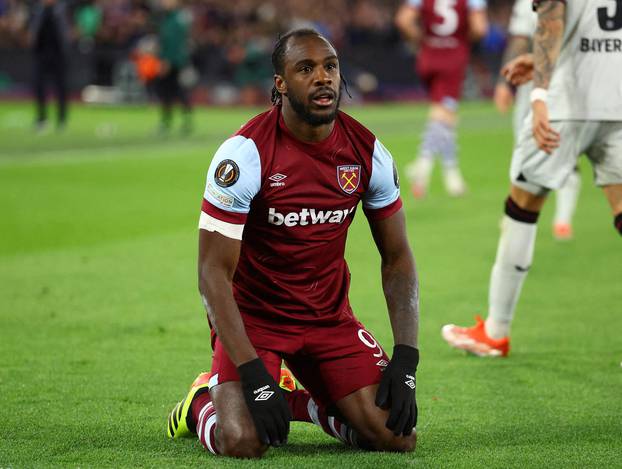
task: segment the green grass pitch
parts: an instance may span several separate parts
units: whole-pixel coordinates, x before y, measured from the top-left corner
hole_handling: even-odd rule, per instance
[[[270,450],[261,462],[216,459],[204,451],[197,440],[169,441],[165,434],[166,413],[185,393],[192,379],[211,364],[207,325],[196,287],[197,223],[206,169],[217,146],[258,110],[244,109],[199,109],[196,114],[196,132],[190,139],[153,137],[158,118],[156,108],[72,108],[70,124],[65,133],[36,136],[31,132],[31,104],[0,104],[0,467],[488,467],[622,467],[622,247],[603,194],[592,185],[591,168],[582,160],[583,187],[575,223],[575,241],[556,243],[550,233],[552,204],[547,205],[541,219],[534,265],[527,279],[514,324],[511,357],[499,360],[477,359],[448,348],[440,337],[440,328],[447,321],[471,325],[473,314],[485,313],[489,275],[495,254],[512,142],[509,117],[497,116],[490,104],[466,104],[462,107],[459,140],[463,169],[471,190],[463,200],[445,196],[437,170],[429,198],[415,202],[402,184],[410,239],[417,261],[421,285],[421,362],[418,373],[419,439],[416,454],[375,454],[346,449],[312,425],[294,423],[287,447]],[[389,351],[392,339],[380,284],[379,260],[363,215],[359,213],[349,235],[347,258],[352,270],[351,300],[357,314]],[[393,153],[402,173],[407,162],[415,155],[426,114],[423,106],[389,105],[352,108],[350,112],[373,130]]]

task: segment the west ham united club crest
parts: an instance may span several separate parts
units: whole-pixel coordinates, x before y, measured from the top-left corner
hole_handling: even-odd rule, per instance
[[[337,177],[339,185],[342,190],[348,194],[352,194],[358,188],[360,181],[360,173],[361,165],[343,165],[337,167]]]

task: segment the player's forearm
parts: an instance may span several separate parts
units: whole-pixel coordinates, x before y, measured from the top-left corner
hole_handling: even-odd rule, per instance
[[[529,38],[525,36],[511,36],[502,58],[502,66],[504,66],[513,60],[521,55],[528,53],[530,49],[531,42]],[[507,83],[504,77],[500,75],[499,78],[499,82]]]
[[[248,337],[236,302],[233,295],[231,282],[223,275],[212,272],[207,274],[205,267],[200,274],[199,287],[203,303],[211,323],[231,361],[237,366],[257,358],[257,354]]]
[[[382,263],[382,282],[390,319],[395,344],[403,344],[418,348],[419,301],[419,288],[414,259],[409,251],[392,263]]]
[[[548,89],[555,66],[557,60],[559,56],[563,38],[565,23],[565,3],[558,0],[544,0],[538,6],[538,24],[534,39],[533,51],[534,55],[534,87]]]
[[[418,13],[416,10],[406,6],[403,6],[398,12],[395,19],[395,24],[402,35],[407,41],[417,44],[420,42],[422,36],[422,32],[417,22],[418,17]]]

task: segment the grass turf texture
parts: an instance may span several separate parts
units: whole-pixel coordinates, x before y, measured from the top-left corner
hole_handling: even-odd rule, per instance
[[[494,258],[512,140],[509,118],[496,115],[489,104],[464,104],[459,135],[462,163],[471,192],[464,199],[451,199],[444,194],[437,172],[429,198],[415,203],[402,183],[409,233],[421,278],[421,362],[418,374],[419,440],[416,454],[375,454],[346,449],[312,425],[294,423],[287,447],[270,450],[262,461],[247,462],[214,458],[203,450],[197,440],[169,441],[165,435],[166,415],[199,371],[210,368],[208,329],[196,286],[197,222],[206,169],[217,146],[253,114],[255,109],[199,109],[196,116],[197,133],[188,139],[152,137],[158,115],[154,108],[100,108],[72,107],[70,125],[64,134],[36,137],[30,130],[31,106],[23,104],[1,104],[0,109],[0,397],[0,467],[136,467],[140,466],[191,467],[408,467],[620,466],[622,447],[622,380],[621,249],[604,196],[592,186],[589,166],[582,162],[584,185],[575,222],[576,240],[561,244],[550,237],[551,202],[541,220],[534,265],[526,283],[514,327],[511,357],[504,360],[477,359],[448,348],[440,337],[440,327],[447,322],[471,324],[473,314],[485,312],[489,272]],[[351,300],[357,315],[390,352],[392,338],[380,285],[379,260],[364,217],[360,212],[350,231],[347,256],[352,272]],[[369,106],[349,111],[371,128],[394,154],[401,172],[416,150],[426,111],[422,106]]]

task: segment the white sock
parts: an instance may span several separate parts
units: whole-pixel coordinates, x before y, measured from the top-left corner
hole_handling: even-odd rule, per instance
[[[210,401],[201,409],[198,420],[197,427],[197,435],[202,445],[210,452],[217,455],[220,454],[216,446],[216,438],[215,434],[217,423],[217,417],[215,409],[212,402]]]
[[[426,153],[422,153],[416,160],[408,165],[406,169],[407,177],[411,184],[417,184],[426,187],[428,186],[434,165],[434,159],[433,155]]]
[[[495,340],[509,335],[510,327],[524,280],[533,258],[537,227],[536,223],[522,223],[505,215],[502,224],[502,231],[498,246],[496,259],[492,270],[489,293],[489,313],[485,326],[487,335]]]
[[[554,224],[564,224],[571,225],[573,216],[576,209],[577,201],[581,185],[581,178],[579,173],[575,169],[567,179],[563,186],[556,192],[556,205],[554,219]]]

